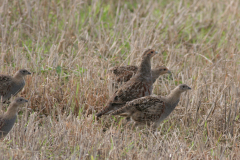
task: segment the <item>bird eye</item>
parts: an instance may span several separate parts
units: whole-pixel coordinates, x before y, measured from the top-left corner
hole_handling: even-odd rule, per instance
[[[166,71],[166,69],[163,70]]]
[[[153,53],[153,51],[150,52]]]
[[[19,100],[22,101],[22,99]]]
[[[185,88],[185,86],[182,87]]]

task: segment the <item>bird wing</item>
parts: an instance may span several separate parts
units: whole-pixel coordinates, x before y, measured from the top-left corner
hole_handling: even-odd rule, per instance
[[[113,74],[117,76],[124,73],[128,71],[129,72],[135,72],[135,74],[138,69],[138,67],[137,66],[133,66],[129,65],[127,66],[119,66],[113,67],[108,70],[108,72]]]
[[[122,74],[116,77],[116,79],[115,79],[117,83],[126,82],[130,80],[131,78],[135,73],[130,71],[127,71]]]
[[[129,81],[124,85],[113,95],[111,100],[115,102],[125,102],[142,97],[147,96],[151,94],[151,89],[152,85],[151,82],[137,81]]]
[[[137,122],[143,123],[148,122],[153,122],[157,120],[161,117],[165,110],[166,109],[164,101],[160,98],[152,97],[147,100],[148,101],[139,102],[137,106],[136,104],[134,107],[135,109],[135,113],[132,114],[132,119]]]
[[[108,111],[112,111],[111,112],[120,108],[124,106],[126,102],[131,101],[138,98],[146,96],[151,94],[151,90],[152,84],[147,82],[139,81],[129,81],[124,85],[117,91],[114,94],[109,100],[107,104],[97,115],[97,117],[100,117],[101,115],[111,113]],[[112,104],[122,104],[117,106]]]
[[[145,97],[139,98],[129,102],[127,102],[125,106],[112,113],[112,115],[131,116],[134,121],[137,122],[141,123],[152,122],[158,120],[162,115],[165,109],[165,104],[163,99],[161,98],[149,96],[147,96]]]
[[[10,92],[12,85],[13,80],[11,76],[4,75],[0,75],[0,97],[3,97],[8,96],[6,95]]]
[[[108,74],[110,78],[111,79],[118,83],[122,82],[126,82],[130,80],[133,75],[137,72],[138,68],[137,66],[116,66],[118,67],[113,67],[108,70],[109,74]]]
[[[4,122],[3,116],[0,116],[0,132],[1,132],[1,130],[4,125],[5,121]],[[0,135],[0,137],[1,137],[1,136]],[[1,134],[1,133],[0,133],[0,134]]]
[[[21,82],[16,84],[16,83],[12,85],[12,86],[9,93],[10,93],[10,96],[13,95],[15,96],[16,95],[22,90],[25,85],[25,81],[24,80]]]
[[[154,111],[158,112],[160,108],[160,111],[162,107],[158,108],[159,105],[162,106],[162,105],[164,102],[160,99],[156,97],[150,96],[145,96],[147,97],[143,97],[136,99],[135,99],[129,102],[127,102],[125,106],[112,113],[112,115],[126,115],[130,116],[130,114],[134,114],[136,112],[151,112],[153,113]]]

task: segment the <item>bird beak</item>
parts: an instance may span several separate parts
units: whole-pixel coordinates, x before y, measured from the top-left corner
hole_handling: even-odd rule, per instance
[[[29,75],[31,75],[31,72],[28,72]]]
[[[28,100],[25,100],[25,102],[28,102]]]
[[[189,90],[192,90],[190,89],[192,88],[188,87]]]
[[[167,73],[170,74],[171,74],[171,71],[169,69]]]
[[[158,54],[157,50],[156,52],[155,50],[155,54]]]

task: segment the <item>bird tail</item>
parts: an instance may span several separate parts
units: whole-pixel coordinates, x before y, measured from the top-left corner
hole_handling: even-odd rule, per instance
[[[130,116],[131,110],[130,111],[131,107],[127,105],[126,105],[125,106],[111,113],[110,115],[115,115],[126,116],[126,117]]]
[[[96,116],[98,118],[99,118],[103,115],[102,111],[101,111],[97,113]]]
[[[120,108],[126,104],[124,103],[111,103],[106,106],[106,107],[96,114],[96,117],[99,118],[103,115],[111,114],[112,112]]]

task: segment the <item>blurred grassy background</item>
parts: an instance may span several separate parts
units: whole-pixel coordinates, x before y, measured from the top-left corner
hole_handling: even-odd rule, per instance
[[[240,22],[239,1],[231,1],[213,0],[209,1],[185,0],[137,0],[120,1],[108,0],[91,1],[85,0],[33,0],[14,0],[10,1],[4,0],[0,2],[0,61],[1,73],[12,74],[19,69],[26,68],[33,72],[32,76],[26,78],[26,86],[20,95],[30,100],[29,106],[21,108],[18,120],[10,134],[0,144],[0,159],[129,159],[239,159],[239,95],[238,91],[240,74],[239,66],[240,60],[239,50]],[[104,106],[110,96],[106,74],[107,68],[118,65],[137,64],[144,49],[152,48],[163,53],[152,60],[152,66],[165,65],[173,72],[173,80],[161,76],[154,86],[154,94],[167,95],[178,84],[185,83],[192,87],[192,91],[182,95],[180,103],[176,109],[159,128],[157,137],[146,131],[127,129],[119,118],[107,117],[98,122],[94,121],[92,114],[94,114]],[[3,105],[1,109],[5,110],[7,106]]]

